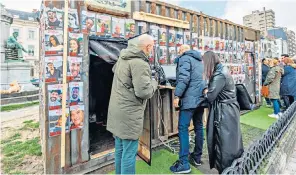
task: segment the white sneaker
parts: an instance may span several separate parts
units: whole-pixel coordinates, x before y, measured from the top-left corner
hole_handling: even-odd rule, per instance
[[[284,113],[280,112],[279,111],[278,116],[282,116],[283,114]]]
[[[277,114],[269,114],[268,116],[272,118],[274,118],[278,119],[279,117],[279,115]]]

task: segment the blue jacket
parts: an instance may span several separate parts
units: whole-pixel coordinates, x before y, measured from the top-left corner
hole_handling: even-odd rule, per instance
[[[287,95],[292,96],[296,96],[296,69],[291,66],[284,66],[284,74],[282,76],[281,87],[280,91],[280,95],[284,96]]]
[[[264,64],[262,64],[262,86],[265,81],[266,79],[266,77],[270,69],[270,67]]]
[[[194,50],[191,50],[184,53],[178,57],[175,60],[177,64],[176,77],[177,82],[175,92],[175,96],[176,96],[180,98],[180,109],[193,109],[197,107],[201,102],[200,97],[202,96],[202,92],[205,87],[205,82],[203,79],[203,73],[204,67],[202,61],[202,57],[200,53]]]

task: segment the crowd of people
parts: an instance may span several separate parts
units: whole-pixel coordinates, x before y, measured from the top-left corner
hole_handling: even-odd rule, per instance
[[[265,96],[266,105],[269,107],[273,107],[274,113],[268,116],[274,118],[279,118],[284,110],[288,108],[296,99],[296,60],[291,59],[288,55],[284,54],[279,58],[266,58],[262,60],[262,85],[267,87],[268,92]]]
[[[234,81],[227,67],[222,65],[216,54],[212,51],[208,51],[202,56],[200,52],[193,50],[187,45],[182,45],[175,61],[176,65],[176,85],[174,103],[175,108],[180,110],[179,115],[178,126],[180,147],[179,158],[169,169],[174,173],[191,173],[190,163],[197,166],[201,165],[201,159],[203,144],[203,125],[202,121],[204,106],[209,107],[209,112],[207,126],[207,142],[209,157],[210,168],[216,168],[220,173],[236,159],[240,157],[243,152],[243,145],[240,124],[240,116],[239,105],[236,98],[236,89]],[[147,100],[153,96],[157,89],[158,85],[156,76],[152,77],[148,58],[153,50],[154,44],[153,37],[147,34],[144,34],[129,40],[127,48],[122,50],[118,60],[113,69],[114,75],[108,113],[107,130],[114,134],[115,142],[115,164],[116,174],[135,174],[135,165],[138,148],[138,142],[143,130],[144,114]],[[189,127],[191,120],[193,120],[195,136],[195,147],[192,153],[189,152]]]

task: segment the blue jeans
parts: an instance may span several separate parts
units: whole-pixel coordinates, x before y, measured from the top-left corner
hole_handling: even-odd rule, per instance
[[[271,99],[272,104],[273,102],[274,114],[278,114],[280,112],[280,108],[279,101],[278,99]]]
[[[115,136],[115,169],[116,174],[135,174],[135,169],[136,159],[138,148],[138,140],[127,140],[121,139]]]
[[[189,133],[188,129],[190,125],[191,119],[193,119],[194,128],[195,134],[195,146],[194,150],[193,155],[195,159],[200,160],[202,153],[204,137],[203,136],[203,124],[202,120],[203,114],[203,108],[199,108],[195,109],[181,110],[179,114],[179,121],[178,125],[179,139],[180,145],[179,158],[185,165],[189,162],[188,158],[189,152]]]

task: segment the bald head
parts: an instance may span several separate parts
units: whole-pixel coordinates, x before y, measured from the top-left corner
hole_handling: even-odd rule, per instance
[[[153,37],[147,34],[142,34],[144,35],[140,35],[137,40],[137,44],[136,44],[139,49],[143,51],[146,55],[149,55],[152,51],[154,45],[154,41]]]
[[[179,52],[180,55],[184,53],[185,52],[190,50],[190,46],[185,44],[183,45],[181,45]]]

